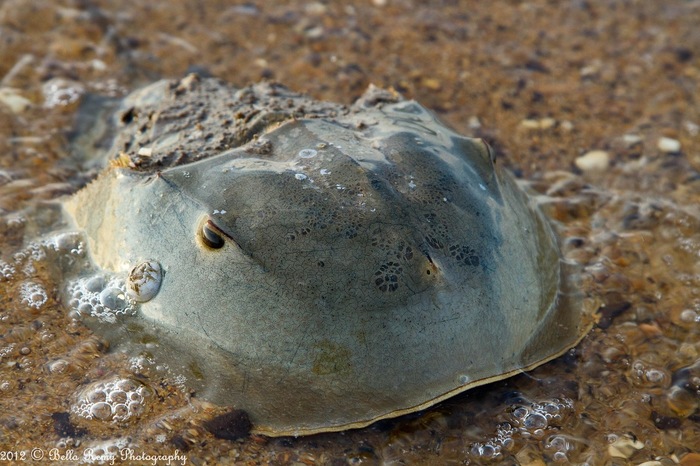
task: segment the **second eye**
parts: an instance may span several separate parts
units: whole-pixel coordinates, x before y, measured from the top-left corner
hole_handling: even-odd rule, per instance
[[[208,247],[212,249],[219,249],[223,247],[225,243],[223,236],[207,221],[202,226],[200,232],[200,237],[203,243]]]

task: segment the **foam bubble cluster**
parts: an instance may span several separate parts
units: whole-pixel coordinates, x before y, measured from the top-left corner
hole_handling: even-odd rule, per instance
[[[35,263],[44,261],[46,258],[45,245],[33,241],[32,243],[28,244],[26,248],[14,254],[14,260],[17,265],[22,265],[21,272],[27,277],[34,276],[37,272]]]
[[[514,445],[513,434],[514,436],[514,430],[510,424],[504,423],[498,427],[496,436],[484,443],[480,443],[472,444],[470,452],[473,457],[481,459],[489,459],[496,458],[503,454],[504,451],[508,451],[512,449]]]
[[[562,434],[556,434],[548,437],[544,443],[544,449],[550,454],[553,461],[559,463],[568,463],[570,454],[577,449],[580,440],[570,436]]]
[[[0,281],[7,280],[7,281],[11,280],[14,276],[16,272],[16,270],[14,266],[4,261],[0,260]]]
[[[117,276],[109,276],[101,274],[91,276],[83,277],[69,283],[68,288],[68,303],[71,309],[81,315],[88,315],[96,318],[101,321],[112,323],[116,322],[118,316],[134,312],[134,304],[127,295],[125,279]]]
[[[632,363],[630,373],[632,382],[637,385],[650,388],[660,387],[661,388],[665,388],[669,386],[671,382],[671,376],[667,371],[648,362],[643,359],[637,359]]]
[[[573,402],[565,398],[541,402],[528,405],[519,405],[515,406],[512,412],[512,420],[514,425],[519,429],[520,433],[523,437],[529,437],[542,438],[548,428],[560,425],[565,416],[573,410]]]
[[[515,438],[528,438],[541,439],[555,462],[566,462],[570,453],[577,448],[576,440],[559,433],[551,434],[558,427],[562,425],[565,417],[573,411],[573,402],[568,399],[554,399],[545,401],[512,405],[509,422],[504,422],[499,425],[495,436],[482,443],[473,443],[468,451],[471,457],[480,460],[489,460],[498,458],[515,448]]]
[[[30,308],[39,309],[47,302],[48,298],[47,293],[41,285],[33,282],[24,282],[20,287],[20,295],[23,303],[27,304]]]
[[[76,102],[85,91],[84,90],[83,86],[76,82],[59,78],[55,78],[45,83],[42,90],[45,97],[45,106],[49,108],[59,106],[66,106]]]
[[[127,378],[116,378],[109,380],[92,383],[79,392],[76,403],[72,406],[71,411],[81,417],[88,419],[94,419],[104,421],[122,422],[139,415],[144,411],[146,399],[151,395],[150,390],[144,385],[137,381]]]

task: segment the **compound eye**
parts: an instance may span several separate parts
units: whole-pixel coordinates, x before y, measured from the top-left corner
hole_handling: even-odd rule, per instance
[[[201,228],[200,235],[202,242],[208,247],[212,249],[219,249],[223,247],[225,243],[224,239],[220,233],[211,224],[209,220],[203,224]]]

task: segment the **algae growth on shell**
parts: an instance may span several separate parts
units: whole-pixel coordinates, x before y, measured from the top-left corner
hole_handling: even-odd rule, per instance
[[[592,324],[577,298],[570,293],[556,238],[534,202],[499,165],[485,142],[455,134],[418,103],[372,86],[352,107],[317,101],[266,82],[238,90],[219,81],[190,76],[178,82],[161,81],[131,94],[120,103],[109,126],[76,139],[78,152],[99,152],[108,166],[98,178],[64,204],[78,228],[85,231],[97,273],[73,280],[66,297],[88,325],[122,351],[146,353],[169,367],[171,374],[184,376],[198,397],[247,410],[258,432],[273,435],[305,434],[364,426],[377,420],[423,409],[464,390],[532,368],[559,355],[578,342]],[[145,297],[133,291],[134,275],[151,290]],[[92,293],[112,300],[84,299]]]

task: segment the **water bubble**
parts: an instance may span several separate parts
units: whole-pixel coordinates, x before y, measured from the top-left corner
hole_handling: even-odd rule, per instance
[[[296,173],[295,176],[296,179],[299,180],[303,180],[307,179],[307,175],[300,173]]]
[[[510,450],[514,445],[513,436],[515,432],[511,424],[507,423],[501,423],[498,428],[495,439],[495,444],[500,445],[501,449]]]
[[[110,403],[114,403],[121,404],[125,403],[127,400],[127,394],[123,391],[116,388],[108,394],[107,399]]]
[[[144,406],[141,399],[138,401],[133,401],[129,402],[126,406],[128,411],[134,415],[139,415],[143,412]]]
[[[132,413],[128,406],[122,403],[117,404],[113,405],[113,419],[116,421],[124,421],[131,417]]]
[[[554,435],[549,438],[545,446],[546,448],[550,448],[554,449],[558,451],[566,451],[570,449],[570,445],[568,441],[564,436],[558,435]]]
[[[533,412],[528,415],[524,420],[523,425],[527,430],[538,429],[543,428],[547,426],[547,421],[546,417],[542,414],[538,412]]]
[[[57,360],[51,362],[47,365],[49,372],[54,373],[61,373],[65,371],[68,366],[68,362],[65,360],[61,359],[57,359]]]
[[[663,382],[666,377],[665,373],[663,371],[656,369],[650,369],[645,372],[646,379],[651,383],[655,384],[659,384]]]
[[[89,302],[85,302],[81,303],[82,302],[78,299],[73,299],[75,300],[71,300],[71,303],[76,302],[75,308],[78,312],[79,314],[84,315],[90,314],[91,310],[92,310],[92,306]]]
[[[89,441],[82,444],[83,448],[83,462],[91,464],[114,464],[114,459],[119,459],[120,452],[125,451],[126,448],[130,446],[131,438],[117,438],[115,439],[111,439],[95,441]]]
[[[486,444],[477,444],[473,446],[471,451],[472,455],[482,458],[492,458],[496,457],[499,453],[498,448],[488,443]]]
[[[512,408],[511,414],[513,423],[523,437],[527,437],[544,438],[545,434],[553,427],[560,426],[564,419],[565,415],[573,410],[573,401],[566,399],[555,399],[557,398],[537,403],[531,403],[527,405],[517,405]]]
[[[502,440],[502,444],[503,448],[507,450],[511,450],[515,445],[515,440],[511,437],[507,437],[509,438],[505,438]]]
[[[122,379],[118,381],[117,380],[116,387],[120,390],[126,392],[132,392],[135,396],[138,385],[133,380],[129,379]]]
[[[513,410],[513,416],[518,419],[523,419],[528,415],[529,411],[526,407],[520,406]]]
[[[646,362],[641,360],[637,360],[633,362],[631,369],[631,377],[634,382],[640,386],[651,387],[667,386],[670,381],[670,378],[664,370],[654,367]]]
[[[110,309],[115,310],[123,308],[128,305],[123,291],[117,288],[110,287],[104,289],[99,296],[100,302],[102,306]]]
[[[319,172],[322,175],[328,175],[332,172],[330,170],[323,168],[325,169],[320,169]]]
[[[103,402],[99,402],[92,405],[89,409],[90,416],[96,419],[101,420],[109,420],[112,416],[112,408],[109,403]]]
[[[85,289],[93,293],[98,293],[104,289],[105,285],[105,278],[101,275],[96,275],[85,282]]]
[[[550,451],[555,462],[568,462],[568,455],[576,449],[576,444],[579,440],[578,439],[564,435],[558,434],[549,437],[544,443],[545,450]]]
[[[88,399],[89,401],[94,403],[105,402],[107,399],[107,394],[103,391],[94,391],[88,393]]]

